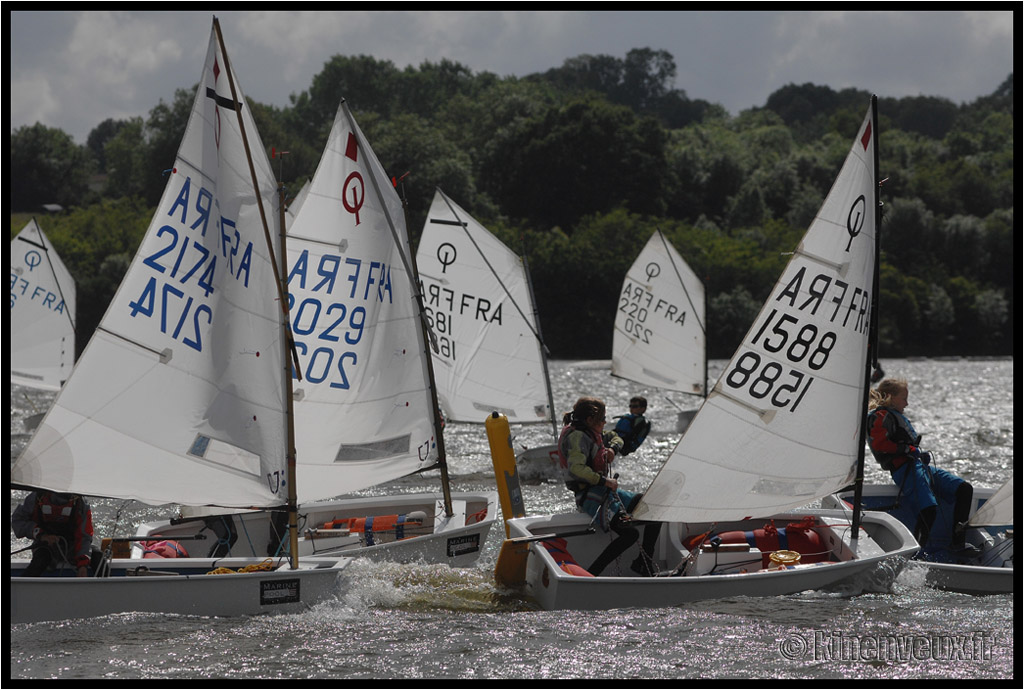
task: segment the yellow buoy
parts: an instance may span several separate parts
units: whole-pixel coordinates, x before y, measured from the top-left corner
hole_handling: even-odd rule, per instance
[[[512,518],[525,516],[525,511],[522,494],[516,463],[509,423],[506,416],[494,412],[485,419],[485,425],[491,450],[492,459],[503,516],[506,521]],[[506,524],[506,537],[509,537],[509,529]]]
[[[508,419],[494,411],[485,421],[502,511],[505,520],[526,516]],[[505,529],[506,535],[495,565],[495,580],[501,586],[510,587],[520,587],[525,581],[527,559],[530,552],[530,543],[509,539],[510,532],[506,521]]]

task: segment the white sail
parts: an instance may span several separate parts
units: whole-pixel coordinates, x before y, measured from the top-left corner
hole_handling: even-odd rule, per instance
[[[685,393],[703,395],[705,391],[705,342],[704,285],[660,230],[654,233],[626,274],[618,300],[613,338],[612,374],[642,384]]]
[[[337,113],[328,144],[299,212],[288,232],[290,310],[302,381],[295,380],[295,432],[299,473],[297,496],[301,502],[348,493],[432,466],[437,460],[437,442],[422,324],[410,269],[408,239],[401,201],[344,102]]]
[[[971,525],[978,526],[1001,525],[1010,525],[1014,524],[1013,503],[1013,479],[1012,477],[1003,485],[983,504],[969,521]]]
[[[68,378],[74,365],[76,289],[74,281],[47,237],[33,218],[11,242],[10,266],[11,278],[10,366],[12,383],[42,390],[57,391]]]
[[[152,504],[175,502],[194,505],[271,506],[285,503],[286,436],[280,302],[270,256],[263,215],[274,225],[278,215],[274,176],[237,80],[227,72],[214,29],[190,118],[162,199],[135,258],[88,347],[44,421],[12,469],[14,483],[76,493],[135,499]],[[255,193],[236,108],[240,108],[259,188]],[[276,230],[269,240],[279,242]]]
[[[801,506],[842,488],[854,476],[865,413],[864,389],[875,256],[875,135],[869,110],[836,181],[748,334],[633,514],[640,519],[670,521],[708,521],[768,515]]]
[[[550,389],[528,277],[522,259],[438,189],[424,226],[417,253],[417,267],[431,328],[435,377],[439,402],[449,420],[481,423],[491,412],[498,411],[514,423],[551,422]]]

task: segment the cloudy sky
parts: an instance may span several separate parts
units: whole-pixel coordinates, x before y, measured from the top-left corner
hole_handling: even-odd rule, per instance
[[[770,93],[787,84],[808,82],[838,89],[854,86],[883,96],[932,95],[963,103],[993,92],[1014,69],[1013,10],[999,11],[789,11],[711,12],[624,11],[236,12],[218,13],[225,41],[244,92],[256,101],[281,107],[289,105],[288,95],[304,91],[333,55],[370,55],[402,67],[448,58],[476,71],[521,76],[561,65],[565,59],[582,54],[602,54],[622,58],[632,48],[664,49],[676,58],[678,87],[691,98],[719,103],[732,113],[764,104]],[[171,101],[177,88],[191,88],[199,78],[212,24],[212,12],[125,12],[119,11],[10,12],[9,59],[11,130],[38,122],[67,131],[80,144],[101,121],[146,115],[160,100]]]

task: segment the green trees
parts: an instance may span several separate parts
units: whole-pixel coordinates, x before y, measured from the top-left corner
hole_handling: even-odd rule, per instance
[[[437,186],[529,259],[546,340],[555,357],[607,357],[616,298],[623,274],[654,229],[662,229],[705,282],[708,295],[708,344],[712,358],[730,355],[833,182],[867,106],[869,92],[810,84],[782,86],[760,107],[731,116],[720,106],[691,98],[673,86],[677,69],[671,54],[641,47],[623,57],[583,54],[547,71],[524,78],[500,77],[446,60],[403,69],[369,56],[334,56],[285,109],[250,102],[265,147],[289,153],[273,163],[292,194],[314,172],[341,98],[346,98],[386,170],[400,182],[414,244]],[[884,98],[880,103],[882,199],[881,355],[1008,354],[1013,346],[1015,205],[1013,74],[990,95],[960,106],[938,97]],[[90,295],[83,324],[98,321],[163,189],[189,114],[194,90],[178,89],[169,103],[159,102],[145,118],[101,122],[80,147],[62,132],[37,125],[11,133],[14,210],[38,214],[43,204],[58,203],[73,211],[39,220]],[[24,226],[24,216],[12,217],[12,233]]]
[[[38,123],[32,126],[21,127],[11,134],[11,159],[12,198],[16,209],[38,209],[48,204],[56,204],[65,207],[81,203],[87,198],[89,179],[95,164],[87,150],[75,144],[72,138],[59,129],[48,128]]]

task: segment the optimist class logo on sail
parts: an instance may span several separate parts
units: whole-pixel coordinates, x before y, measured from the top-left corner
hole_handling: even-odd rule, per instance
[[[18,303],[19,297],[23,297],[22,304],[35,305],[56,313],[64,313],[66,308],[63,300],[49,289],[23,277],[24,269],[20,266],[12,265],[10,277],[10,308],[14,309]],[[36,267],[42,263],[42,257],[39,251],[35,249],[29,249],[24,256],[23,265],[28,267],[29,274],[33,273]]]

